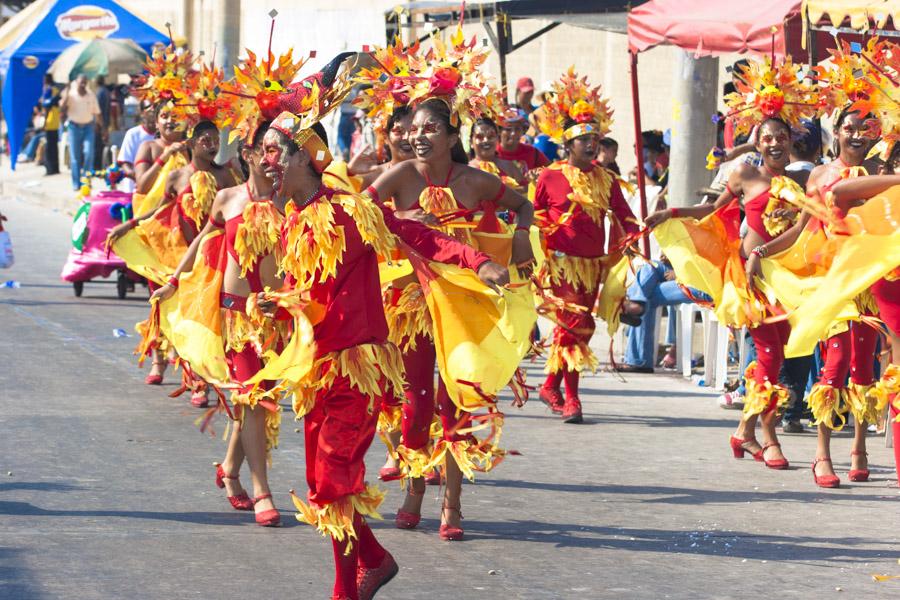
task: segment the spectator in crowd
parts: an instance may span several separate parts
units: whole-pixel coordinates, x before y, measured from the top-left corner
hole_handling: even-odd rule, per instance
[[[606,137],[600,139],[599,150],[597,160],[598,164],[612,171],[618,175],[622,175],[620,169],[616,161],[618,150],[618,144],[616,140],[610,137]]]
[[[96,141],[93,162],[93,169],[98,170],[104,168],[102,161],[103,147],[108,144],[111,114],[111,95],[103,76],[98,76],[96,80],[96,96],[100,111],[100,117],[96,122],[96,130],[95,137]]]
[[[34,161],[40,144],[46,137],[44,127],[45,118],[42,110],[39,105],[36,105],[33,110],[31,125],[31,135],[24,149],[19,155],[18,162],[24,163]]]
[[[516,105],[526,113],[526,115],[531,113],[536,108],[533,104],[533,99],[535,87],[532,79],[528,77],[523,77],[518,79],[516,86],[516,90],[515,101]]]
[[[59,173],[59,153],[58,149],[60,124],[61,124],[59,107],[60,101],[59,89],[55,86],[51,75],[47,73],[44,77],[44,81],[40,101],[44,114],[45,149],[43,162],[47,175],[54,175]]]
[[[628,289],[627,298],[623,307],[623,314],[641,317],[641,324],[629,328],[627,335],[625,362],[617,368],[620,372],[653,373],[655,348],[657,341],[655,337],[656,327],[656,309],[661,306],[671,307],[684,303],[696,301],[710,301],[709,297],[697,290],[690,290],[690,295],[675,280],[675,274],[670,263],[664,256],[660,260],[646,263],[638,269],[635,281]],[[663,362],[664,366],[673,367],[675,362],[675,351],[674,340],[666,340],[673,342]],[[674,322],[673,312],[669,312],[669,323]]]
[[[550,161],[542,152],[533,146],[520,141],[528,126],[527,114],[520,110],[517,118],[507,118],[500,130],[500,140],[497,147],[497,156],[502,159],[520,162],[524,167],[525,172],[549,165]]]
[[[737,91],[737,84],[743,81],[741,74],[744,68],[749,65],[748,59],[741,59],[734,63],[730,69],[732,81],[726,84],[723,91],[725,95]],[[724,137],[724,148],[729,151],[736,146],[734,130],[735,116],[725,118],[723,137]]]
[[[134,164],[140,147],[144,142],[155,139],[157,134],[157,125],[156,112],[152,104],[145,102],[141,104],[140,121],[138,125],[129,129],[125,135],[116,161],[120,166],[125,177],[120,183],[118,187],[121,191],[133,192],[135,188]]]
[[[73,190],[78,191],[81,186],[82,173],[90,171],[93,162],[95,139],[95,127],[100,114],[100,109],[96,96],[88,87],[87,77],[82,74],[64,90],[60,106],[64,120],[68,122],[67,129]]]
[[[339,110],[339,115],[337,135],[337,148],[345,161],[349,161],[351,157],[351,146],[354,133],[357,127],[357,122],[356,118],[357,108],[351,103],[358,93],[358,86],[346,97]]]

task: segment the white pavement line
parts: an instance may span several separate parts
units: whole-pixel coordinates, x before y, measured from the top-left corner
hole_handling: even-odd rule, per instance
[[[111,353],[91,343],[57,323],[34,314],[20,306],[7,304],[10,309],[29,319],[39,327],[66,344],[73,343],[92,356],[111,365],[118,366],[133,372],[135,366],[132,360],[126,359],[119,355]]]

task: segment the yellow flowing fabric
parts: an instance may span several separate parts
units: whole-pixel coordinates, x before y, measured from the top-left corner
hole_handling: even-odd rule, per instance
[[[180,212],[176,200],[165,204],[157,209],[152,216],[142,221],[113,244],[113,249],[117,255],[123,259],[131,270],[160,285],[164,284],[174,272],[186,252],[189,245],[182,232]],[[215,181],[211,173],[199,171],[191,175],[190,182],[192,193],[184,195],[185,207],[190,218],[198,228],[202,228],[207,217],[216,193]]]
[[[735,200],[700,220],[689,218],[669,219],[653,231],[662,251],[670,261],[681,285],[697,289],[709,295],[715,306],[714,311],[720,323],[734,327],[753,326],[761,322],[765,315],[765,306],[749,288],[740,254],[741,241],[738,228],[739,222],[739,201]]]
[[[229,385],[229,373],[226,361],[220,298],[224,279],[225,243],[224,231],[219,230],[206,235],[201,241],[192,270],[181,275],[176,294],[160,303],[160,328],[165,337],[172,343],[181,359],[187,362],[193,371],[207,382],[222,387]]]
[[[439,263],[426,263],[420,259],[413,258],[434,325],[434,338],[439,370],[450,397],[460,409],[470,412],[487,407],[489,403],[485,396],[493,397],[511,381],[522,359],[531,347],[530,336],[537,317],[530,288],[526,285],[516,285],[498,294],[482,282],[474,272]]]
[[[895,186],[874,197],[861,206],[849,210],[847,217],[839,223],[849,234],[840,238],[827,272],[821,278],[821,283],[810,292],[790,315],[791,333],[786,349],[786,357],[803,356],[811,353],[819,339],[823,338],[832,323],[846,317],[847,305],[876,282],[890,273],[900,264],[900,186]]]
[[[147,194],[133,194],[132,200],[133,214],[137,217],[143,216],[159,207],[165,194],[165,188],[168,176],[173,171],[186,166],[188,162],[186,156],[180,152],[171,156],[164,164],[161,168],[153,185]]]

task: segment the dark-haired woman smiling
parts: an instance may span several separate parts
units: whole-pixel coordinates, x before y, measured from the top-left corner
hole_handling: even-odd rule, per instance
[[[374,198],[393,199],[397,215],[438,226],[438,217],[459,211],[491,213],[498,208],[514,211],[518,215],[512,245],[512,264],[518,266],[523,275],[529,274],[534,259],[528,233],[533,218],[533,208],[526,198],[506,186],[495,176],[470,166],[459,139],[459,130],[452,122],[450,105],[442,98],[431,98],[419,104],[415,111],[409,138],[417,159],[404,162],[384,173],[369,189]],[[433,381],[435,350],[429,332],[420,332],[413,347],[402,347],[409,388],[407,396],[411,401],[404,405],[403,438],[398,451],[411,479],[406,498],[397,516],[398,528],[414,528],[419,522],[424,491],[423,469],[435,460],[443,459],[447,478],[441,521],[441,537],[445,539],[462,539],[460,504],[462,473],[457,462],[457,455],[448,451],[441,457],[431,455],[429,431],[435,408]],[[444,441],[449,444],[465,445],[475,439],[467,433],[469,414],[457,408],[441,381],[436,395],[443,428]],[[415,279],[395,282],[398,294],[422,294]],[[470,241],[468,228],[453,229],[447,232],[463,241]]]

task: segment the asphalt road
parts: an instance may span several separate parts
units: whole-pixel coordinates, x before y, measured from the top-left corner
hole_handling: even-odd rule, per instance
[[[438,539],[439,509],[436,488],[429,488],[422,527],[413,533],[394,529],[392,520],[402,494],[391,485],[375,533],[398,560],[402,571],[378,598],[405,600],[479,599],[718,598],[900,597],[900,580],[875,582],[872,574],[900,575],[900,496],[882,437],[870,441],[871,483],[848,483],[849,432],[835,436],[833,457],[845,485],[834,491],[814,487],[809,467],[815,449],[813,434],[784,436],[784,450],[794,466],[786,472],[771,471],[750,460],[733,461],[727,442],[737,414],[717,408],[712,394],[672,375],[631,376],[626,383],[606,373],[585,379],[586,425],[563,425],[536,400],[521,410],[509,409],[504,445],[522,452],[464,489],[465,542],[449,544]],[[213,481],[212,463],[225,452],[222,440],[199,432],[193,422],[198,413],[183,400],[165,396],[175,385],[147,388],[131,354],[136,338],[114,338],[113,329],[128,329],[146,316],[145,291],[120,302],[112,285],[88,284],[80,300],[58,276],[69,246],[70,217],[18,198],[0,198],[0,211],[8,215],[18,261],[0,279],[21,281],[21,289],[0,288],[0,599],[328,598],[332,579],[331,543],[292,517],[288,489],[304,490],[302,438],[286,418],[270,479],[286,525],[276,530],[257,527],[249,514],[232,511]],[[383,460],[383,447],[376,442],[367,459],[373,475]],[[540,379],[539,365],[532,366],[530,380]]]

